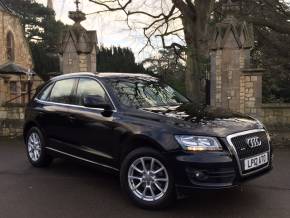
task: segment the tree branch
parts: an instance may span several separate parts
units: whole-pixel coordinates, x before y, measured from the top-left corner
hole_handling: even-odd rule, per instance
[[[109,0],[105,1],[99,0],[89,0],[89,1],[106,8],[106,11],[116,11],[125,10],[132,2],[132,0],[128,0],[122,7],[122,5],[119,0]],[[111,7],[107,4],[111,3],[115,3],[117,2],[119,6],[120,7]]]
[[[277,32],[286,34],[290,34],[290,24],[285,23],[283,24],[275,22],[271,20],[258,17],[252,18],[254,17],[251,17],[247,19],[247,20],[255,25],[260,26],[264,26],[269,28]]]

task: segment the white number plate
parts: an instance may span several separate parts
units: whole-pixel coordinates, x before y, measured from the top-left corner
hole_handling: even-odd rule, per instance
[[[263,153],[263,154],[247,159],[244,160],[244,162],[245,170],[249,170],[260,166],[265,164],[268,163],[268,153]]]

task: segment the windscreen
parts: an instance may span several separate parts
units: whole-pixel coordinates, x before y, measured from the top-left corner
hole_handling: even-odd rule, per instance
[[[165,106],[176,106],[190,102],[187,99],[171,87],[168,85],[161,82],[157,80],[150,79],[146,80],[146,78],[143,79],[130,78],[126,79],[111,80],[110,82],[112,87],[115,94],[123,105],[131,107],[142,108],[156,107]]]

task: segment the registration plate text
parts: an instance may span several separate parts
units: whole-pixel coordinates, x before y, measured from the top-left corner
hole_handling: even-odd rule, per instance
[[[245,171],[246,170],[248,170],[256,168],[267,163],[268,163],[268,153],[263,153],[263,154],[247,159],[244,160]]]

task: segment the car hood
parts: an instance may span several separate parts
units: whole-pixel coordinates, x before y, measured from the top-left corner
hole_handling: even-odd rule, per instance
[[[185,104],[187,105],[175,106],[167,106],[147,108],[143,108],[142,110],[162,117],[160,121],[172,125],[180,130],[190,133],[201,135],[207,135],[221,137],[225,137],[231,134],[235,133],[254,129],[263,128],[261,124],[255,119],[240,113],[236,113],[231,111],[220,108],[216,108],[201,106],[197,106],[193,104]]]

